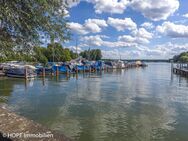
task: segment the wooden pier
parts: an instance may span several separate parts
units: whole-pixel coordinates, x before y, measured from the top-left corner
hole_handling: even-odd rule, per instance
[[[183,76],[188,77],[188,64],[182,63],[177,63],[175,67],[174,66],[173,61],[171,67],[173,73]]]
[[[173,70],[173,73],[184,76],[188,77],[188,69],[178,68],[173,68],[172,72]]]

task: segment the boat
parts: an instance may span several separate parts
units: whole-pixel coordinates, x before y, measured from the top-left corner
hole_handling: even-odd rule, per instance
[[[137,61],[135,62],[136,66],[141,67],[146,67],[148,65],[140,61]]]
[[[70,72],[71,71],[69,67],[69,65],[63,64],[61,65],[56,65],[52,66],[53,73],[54,72],[58,70],[61,74],[62,73]]]
[[[42,74],[45,69],[45,74],[49,74],[52,73],[52,66],[48,65],[49,66],[45,67],[41,64],[40,63],[35,66],[36,68],[37,75],[38,74]]]
[[[125,63],[123,61],[119,60],[117,62],[117,68],[120,69],[124,69],[125,67]]]
[[[10,68],[7,69],[5,73],[6,75],[6,76],[10,77],[21,78],[33,78],[37,76],[37,73],[35,72],[36,68],[34,66],[28,65],[21,65],[13,64],[15,65],[11,65]]]
[[[117,64],[115,62],[111,61],[106,61],[105,63],[105,67],[108,69],[116,69],[117,68]]]

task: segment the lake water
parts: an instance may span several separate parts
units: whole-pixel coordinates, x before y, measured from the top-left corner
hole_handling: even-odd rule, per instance
[[[46,77],[45,82],[38,78],[26,83],[23,79],[4,78],[0,78],[0,102],[8,104],[11,110],[15,111],[17,113],[42,124],[52,129],[63,133],[76,141],[188,141],[188,79],[186,78],[171,74],[171,66],[167,63],[149,63],[147,68],[135,68],[126,70],[109,72],[87,75],[80,74],[77,80],[75,76],[68,79],[62,74],[59,78],[53,77]]]

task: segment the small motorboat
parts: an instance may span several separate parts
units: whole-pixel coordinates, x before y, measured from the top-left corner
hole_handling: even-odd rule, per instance
[[[21,78],[33,78],[37,76],[37,73],[35,72],[36,68],[34,66],[28,65],[17,65],[16,64],[12,65],[9,69],[5,70],[7,71],[5,72],[6,76],[10,77]]]

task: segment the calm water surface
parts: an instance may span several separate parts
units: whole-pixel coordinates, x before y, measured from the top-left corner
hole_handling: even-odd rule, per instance
[[[52,129],[57,130],[77,141],[188,141],[188,79],[170,74],[170,64],[166,63],[150,63],[146,69],[140,68],[104,73],[103,75],[97,74],[87,75],[83,76],[82,74],[78,76],[78,79],[71,77],[68,81],[64,75],[62,75],[58,78],[52,77],[46,77],[45,82],[38,78],[32,81],[25,83],[25,81],[20,79],[0,78],[0,103],[5,103],[9,105],[10,109],[17,113],[42,124]]]

